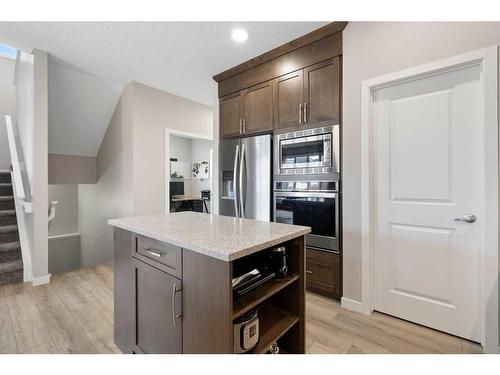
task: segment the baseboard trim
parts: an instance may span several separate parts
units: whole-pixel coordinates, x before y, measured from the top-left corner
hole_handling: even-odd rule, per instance
[[[371,309],[370,309],[365,306],[361,302],[342,297],[341,300],[341,304],[342,308],[353,311],[361,313],[366,315],[370,315],[371,313]]]
[[[42,285],[47,284],[50,282],[51,275],[49,272],[49,274],[42,276],[37,277],[33,277],[32,282],[32,286],[34,286],[34,287]]]

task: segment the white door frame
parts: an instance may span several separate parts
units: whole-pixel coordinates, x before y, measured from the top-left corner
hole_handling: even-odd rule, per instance
[[[165,128],[165,208],[165,213],[170,213],[170,188],[169,190],[170,182],[170,135],[173,135],[188,138],[205,140],[209,141],[213,141],[213,137],[195,133],[182,131],[177,129]],[[213,146],[210,150],[209,161],[209,172],[211,188],[212,192],[214,187],[213,168]]]
[[[480,241],[481,267],[481,312],[482,318],[481,343],[487,352],[500,352],[499,341],[499,313],[498,300],[499,296],[498,281],[499,270],[498,227],[498,197],[499,193],[498,178],[499,155],[498,142],[498,45],[490,47],[382,76],[363,81],[361,85],[361,138],[362,156],[361,179],[362,235],[362,300],[358,310],[367,314],[373,312],[373,298],[374,276],[373,263],[374,236],[373,223],[374,219],[373,192],[373,164],[374,166],[372,116],[374,90],[446,71],[450,71],[467,66],[480,65],[482,82],[481,162],[481,205],[482,221]]]

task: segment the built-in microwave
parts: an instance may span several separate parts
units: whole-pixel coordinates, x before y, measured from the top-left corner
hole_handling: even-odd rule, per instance
[[[275,150],[274,161],[275,175],[293,175],[316,174],[339,174],[339,125],[333,125],[313,129],[309,129],[275,135]]]

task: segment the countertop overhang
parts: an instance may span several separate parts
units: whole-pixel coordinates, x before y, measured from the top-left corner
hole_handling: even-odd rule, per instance
[[[225,261],[232,261],[251,254],[309,233],[312,230],[308,227],[238,218],[210,214],[191,212],[181,212],[168,214],[112,219],[108,220],[108,224],[132,232]]]

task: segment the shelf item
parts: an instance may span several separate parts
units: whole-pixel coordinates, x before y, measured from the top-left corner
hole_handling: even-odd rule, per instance
[[[185,162],[170,162],[170,174],[171,180],[175,180],[174,179],[178,181],[184,179],[189,179],[191,176],[191,163]]]
[[[255,290],[233,301],[233,319],[237,318],[256,306],[265,300],[294,282],[299,279],[299,275],[295,274],[291,274],[280,280],[271,280],[260,286]]]
[[[259,326],[260,338],[259,343],[252,353],[261,354],[267,352],[271,344],[272,344],[278,340],[299,321],[299,316],[293,314],[268,303],[264,303],[258,306]]]

